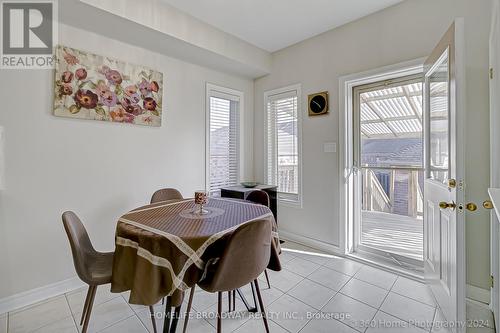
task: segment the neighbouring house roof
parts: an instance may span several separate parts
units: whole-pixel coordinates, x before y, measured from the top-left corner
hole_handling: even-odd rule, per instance
[[[422,138],[394,138],[392,139],[363,139],[361,155],[362,159],[362,165],[369,166],[382,166],[386,167],[393,166],[422,166],[423,162],[423,143]]]

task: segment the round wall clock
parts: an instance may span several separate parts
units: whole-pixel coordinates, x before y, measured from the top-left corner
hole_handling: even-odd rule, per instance
[[[320,93],[312,94],[308,96],[308,104],[309,116],[313,116],[327,114],[328,112],[328,92],[322,92]]]

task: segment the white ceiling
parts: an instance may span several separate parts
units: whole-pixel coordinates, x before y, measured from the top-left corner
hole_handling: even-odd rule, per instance
[[[404,0],[162,0],[167,3],[223,31],[234,35],[252,44],[268,51],[273,52],[357,19],[398,3]]]

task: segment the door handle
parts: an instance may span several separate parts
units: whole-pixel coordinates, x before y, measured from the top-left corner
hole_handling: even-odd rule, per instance
[[[448,209],[448,208],[452,210],[455,210],[456,206],[455,202],[448,203],[443,201],[439,203],[439,207],[442,209]]]
[[[454,179],[448,179],[448,187],[451,188],[455,188],[456,186],[456,180]]]

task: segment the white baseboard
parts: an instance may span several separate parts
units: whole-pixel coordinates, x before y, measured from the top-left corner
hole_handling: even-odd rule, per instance
[[[331,244],[327,243],[314,239],[292,233],[285,230],[280,229],[279,232],[280,237],[302,245],[306,246],[332,254],[337,255],[344,256],[344,254],[339,247]]]
[[[490,291],[486,289],[484,289],[468,284],[466,286],[466,297],[469,299],[486,304],[490,305],[491,296]]]
[[[41,287],[26,291],[0,299],[0,314],[8,312],[54,297],[80,288],[85,285],[77,276],[72,278],[68,279],[51,284]]]

